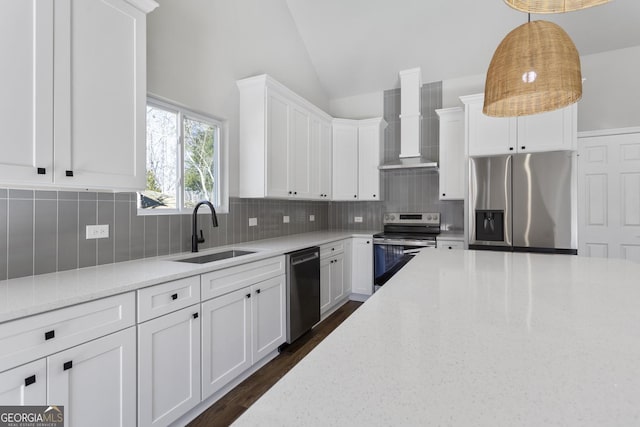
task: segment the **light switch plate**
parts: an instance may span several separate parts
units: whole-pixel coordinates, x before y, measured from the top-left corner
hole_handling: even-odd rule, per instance
[[[363,221],[363,217],[359,216],[355,216],[357,217],[354,217],[354,221],[357,223],[362,223]]]
[[[100,239],[109,237],[109,225],[108,224],[104,225],[86,225],[86,239]]]
[[[256,218],[249,218],[249,225],[250,227],[255,226],[259,225],[258,224],[258,219]]]
[[[290,217],[288,216],[283,216],[283,223],[289,223],[290,221]]]
[[[314,222],[315,220],[315,215],[309,215],[309,220],[310,222]]]

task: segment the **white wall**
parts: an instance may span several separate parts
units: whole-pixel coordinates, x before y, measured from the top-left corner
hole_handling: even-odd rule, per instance
[[[330,100],[329,112],[333,117],[358,120],[363,119],[383,116],[383,91],[359,95],[333,99]]]
[[[596,130],[640,126],[640,80],[638,76],[640,69],[640,45],[629,48],[611,51],[581,57],[582,75],[586,80],[583,84],[583,97],[578,106],[578,131]]]
[[[157,0],[160,6],[148,16],[148,71],[148,92],[175,101],[192,109],[211,115],[228,122],[229,164],[229,193],[233,196],[238,194],[238,119],[239,97],[236,80],[255,75],[266,73],[327,112],[329,105],[329,100],[320,82],[288,9],[285,0]]]

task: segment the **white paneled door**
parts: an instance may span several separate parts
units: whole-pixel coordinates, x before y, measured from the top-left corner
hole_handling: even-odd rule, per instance
[[[584,136],[579,139],[579,176],[578,180],[579,200],[579,254],[584,256],[628,259],[640,263],[640,128],[634,133],[622,133],[607,135]]]

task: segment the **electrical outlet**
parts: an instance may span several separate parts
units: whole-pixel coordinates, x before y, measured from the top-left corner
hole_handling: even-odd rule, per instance
[[[315,215],[310,215],[309,217],[309,221],[312,222],[316,221],[315,220]]]
[[[258,219],[256,218],[249,218],[249,225],[250,227],[255,226],[259,225],[258,224]]]
[[[108,224],[104,225],[86,225],[86,239],[101,239],[109,237],[109,225]]]
[[[283,216],[283,223],[289,223],[290,221],[290,217],[288,216]]]
[[[357,217],[354,217],[354,221],[357,223],[362,223],[363,221],[363,217],[359,216],[355,216]]]

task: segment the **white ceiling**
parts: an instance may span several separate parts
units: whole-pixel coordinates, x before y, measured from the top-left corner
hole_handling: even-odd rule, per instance
[[[384,90],[399,86],[398,71],[418,66],[422,68],[423,82],[436,81],[485,73],[495,48],[508,32],[527,21],[527,15],[509,8],[502,0],[286,0],[296,25],[320,80],[331,99]],[[585,10],[555,15],[532,15],[531,20],[544,19],[557,23],[567,31],[582,55],[640,45],[640,0],[615,0],[609,4]]]

